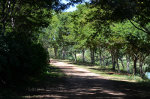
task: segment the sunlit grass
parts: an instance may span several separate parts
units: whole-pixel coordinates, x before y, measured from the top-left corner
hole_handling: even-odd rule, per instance
[[[121,73],[119,73],[112,71],[111,68],[100,68],[100,66],[91,66],[77,65],[78,67],[87,69],[88,70],[94,73],[99,74],[100,74],[100,76],[106,77],[108,79],[121,81],[136,82],[143,81],[141,77],[130,74],[124,73],[119,72]]]
[[[79,62],[76,63],[68,60],[63,60],[61,61],[73,64],[77,64],[75,65],[81,68],[84,68],[94,73],[99,74],[100,74],[100,75],[112,80],[122,81],[133,82],[142,82],[146,80],[144,80],[138,75],[129,74],[123,70],[123,69],[120,65],[120,70],[121,70],[119,74],[117,71],[112,71],[112,66],[99,66],[97,65],[91,66],[91,64]]]

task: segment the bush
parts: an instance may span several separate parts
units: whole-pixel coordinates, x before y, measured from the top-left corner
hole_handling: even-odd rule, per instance
[[[41,44],[34,43],[31,39],[22,34],[15,34],[17,35],[13,35],[5,37],[6,38],[0,37],[0,85],[7,87],[11,86],[16,87],[23,86],[31,84],[31,82],[36,81],[46,70],[48,65],[48,61],[49,59],[47,51],[43,48]]]

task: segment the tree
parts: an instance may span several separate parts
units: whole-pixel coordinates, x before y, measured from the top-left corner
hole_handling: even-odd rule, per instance
[[[148,25],[150,21],[149,17],[150,15],[149,16],[150,11],[149,8],[150,10],[149,0],[98,0],[94,1],[96,0],[90,0],[92,1],[91,4],[98,5],[98,6],[102,6],[103,9],[107,9],[108,13],[111,17],[109,18],[115,21],[121,21],[125,19],[129,20],[132,25],[139,30],[148,34],[150,34],[150,31],[148,27],[146,26]],[[111,13],[109,12],[111,9]]]
[[[148,51],[149,44],[148,35],[143,32],[142,32],[134,27],[129,21],[124,21],[126,22],[122,23],[113,24],[111,28],[114,33],[115,31],[117,36],[118,34],[120,38],[121,37],[123,40],[123,46],[121,48],[123,47],[124,49],[124,53],[125,53],[132,58],[134,64],[133,67],[133,73],[136,74],[137,72],[137,64],[138,60],[141,61],[143,61],[143,62],[141,62],[141,66],[139,67],[142,67],[142,64],[143,63],[146,57],[147,56],[149,55],[149,49]],[[142,71],[142,69],[139,70]],[[118,37],[117,39],[119,40]],[[116,39],[115,41],[117,41]],[[128,66],[127,68],[129,68]]]
[[[47,27],[48,26],[50,22],[51,16],[53,14],[52,9],[57,10],[62,10],[72,4],[75,3],[79,2],[81,0],[68,0],[71,1],[67,4],[63,4],[58,0],[41,0],[43,1],[35,0],[1,0],[0,3],[0,37],[1,41],[0,50],[0,86],[6,87],[13,86],[25,85],[26,83],[30,84],[30,81],[36,81],[41,77],[38,77],[42,75],[47,71],[48,61],[48,55],[47,51],[42,47],[44,46],[37,41],[41,28]]]

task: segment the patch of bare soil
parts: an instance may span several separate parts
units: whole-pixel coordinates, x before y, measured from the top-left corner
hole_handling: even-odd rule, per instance
[[[116,81],[110,80],[107,78],[101,76],[101,75],[93,73],[85,69],[80,68],[75,65],[66,63],[66,62],[55,60],[51,60],[51,64],[59,68],[67,75],[66,80],[64,83],[58,85],[58,86],[42,89],[38,89],[38,93],[34,94],[32,94],[32,96],[25,97],[27,98],[38,99],[99,99],[103,98],[112,99],[117,99],[136,98],[148,98],[149,92],[145,92],[142,90],[135,88],[134,89],[131,85],[135,84],[131,82]]]

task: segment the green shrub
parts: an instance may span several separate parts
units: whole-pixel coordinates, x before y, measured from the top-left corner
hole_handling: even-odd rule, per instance
[[[31,84],[31,82],[35,81],[46,71],[48,64],[48,59],[49,59],[47,51],[43,48],[41,44],[34,43],[31,39],[27,37],[23,34],[15,34],[17,35],[13,35],[5,37],[6,38],[1,37],[0,40],[0,79],[0,85],[4,87],[5,86],[9,87],[10,86],[17,86],[15,87],[27,85]]]

